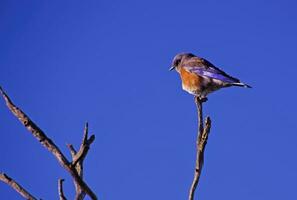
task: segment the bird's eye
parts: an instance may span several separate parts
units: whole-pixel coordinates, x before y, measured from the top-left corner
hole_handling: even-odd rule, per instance
[[[177,59],[176,61],[175,59],[174,66],[178,66],[181,60],[179,59]]]

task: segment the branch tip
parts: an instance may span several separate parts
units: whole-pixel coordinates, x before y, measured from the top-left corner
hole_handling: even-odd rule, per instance
[[[58,179],[58,185],[59,199],[62,200],[67,200],[64,194],[63,185],[64,179]]]
[[[89,146],[95,139],[95,135],[93,133],[93,136],[92,134],[88,140]]]
[[[6,174],[2,172],[1,174],[0,172],[0,181],[4,182],[5,183],[15,190],[18,193],[23,197],[26,199],[31,200],[37,200],[37,198],[36,198],[32,195],[25,189],[13,179]]]
[[[4,90],[3,90],[1,86],[0,87],[0,92],[5,101],[7,105],[10,104],[11,104],[11,100],[10,99]]]
[[[66,144],[66,145],[68,148],[71,154],[72,158],[72,160],[75,156],[77,152],[73,146],[72,144]]]
[[[86,143],[88,139],[88,122],[85,123],[83,138],[82,144]]]

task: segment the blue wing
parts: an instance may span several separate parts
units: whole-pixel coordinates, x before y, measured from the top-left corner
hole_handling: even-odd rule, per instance
[[[192,73],[194,73],[201,76],[205,76],[211,78],[220,80],[227,83],[236,83],[240,82],[239,80],[227,74],[223,71],[216,67],[208,61],[207,60],[198,58],[199,59],[194,59],[186,64],[185,62],[183,68]]]

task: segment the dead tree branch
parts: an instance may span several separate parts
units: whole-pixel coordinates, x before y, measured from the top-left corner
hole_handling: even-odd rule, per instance
[[[69,172],[72,177],[74,181],[76,186],[82,191],[88,195],[89,195],[92,200],[97,200],[97,196],[95,194],[83,180],[81,175],[82,169],[79,173],[72,161],[71,163],[68,160],[54,142],[49,138],[47,136],[25,113],[19,108],[15,106],[9,97],[0,86],[0,92],[5,101],[8,108],[19,120],[32,134],[44,147],[54,155],[62,167]],[[94,135],[92,135],[83,146],[83,150],[80,150],[80,153],[75,160],[76,163],[84,159],[88,151],[90,145],[95,139]]]
[[[204,153],[208,138],[211,126],[211,121],[209,117],[206,117],[205,121],[205,125],[204,127],[203,120],[203,111],[202,104],[207,100],[205,99],[201,99],[197,97],[195,97],[195,102],[197,107],[198,113],[198,125],[199,123],[196,145],[196,159],[194,176],[192,184],[190,189],[189,196],[188,200],[194,200],[194,196],[199,180],[201,174],[204,161]]]
[[[75,149],[72,144],[69,144],[67,145],[70,151],[72,158],[72,163],[71,163],[75,168],[79,176],[83,179],[83,162],[90,148],[90,146],[95,139],[95,135],[91,135],[88,139],[88,123],[85,124],[85,125],[83,137],[82,142],[81,144],[78,153]],[[80,200],[84,199],[85,195],[86,195],[85,191],[81,190],[81,187],[75,182],[74,182],[76,190],[75,200]]]
[[[58,182],[58,187],[59,199],[62,200],[67,200],[64,194],[63,187],[63,185],[64,179],[59,179]]]
[[[23,197],[26,199],[31,200],[37,200],[37,198],[36,198],[32,195],[25,189],[23,187],[10,177],[4,173],[0,173],[0,180],[2,181],[11,187],[18,193]]]

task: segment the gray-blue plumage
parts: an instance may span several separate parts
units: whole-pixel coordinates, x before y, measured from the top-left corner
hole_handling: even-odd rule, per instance
[[[217,79],[227,83],[237,83],[238,81],[239,80],[232,77],[228,76],[227,76],[219,71],[215,69],[211,68],[206,69],[202,67],[192,66],[191,67],[185,66],[186,69],[193,73],[195,73],[201,76],[205,76],[211,78]]]

